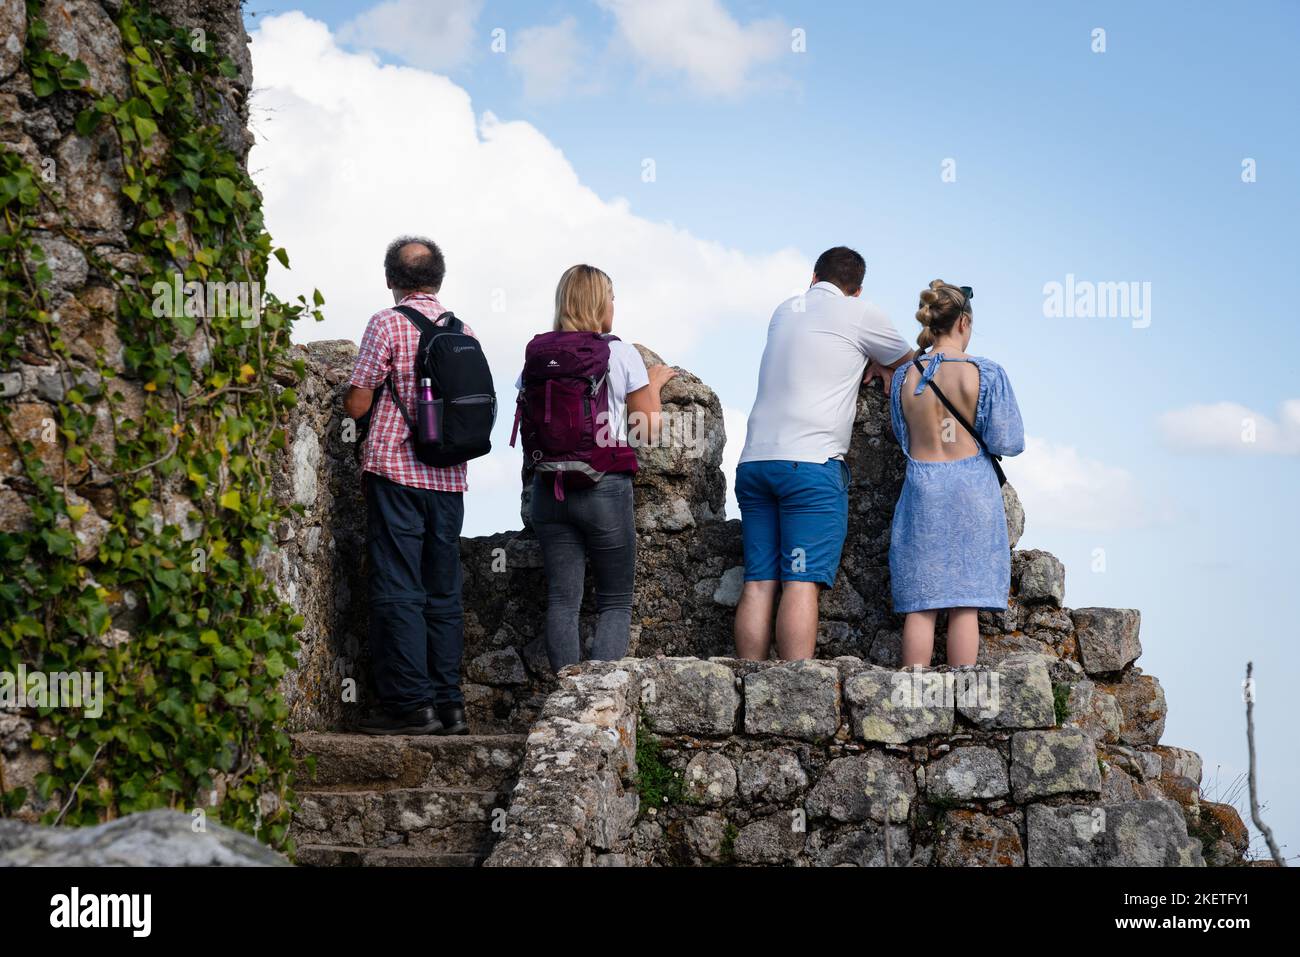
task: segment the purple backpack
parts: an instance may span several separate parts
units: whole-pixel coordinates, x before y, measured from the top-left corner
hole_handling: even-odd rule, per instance
[[[517,435],[522,437],[524,453],[537,473],[553,473],[555,499],[564,500],[564,491],[592,487],[608,472],[636,472],[638,464],[634,449],[618,438],[620,423],[610,422],[609,397],[609,343],[618,339],[611,334],[569,331],[557,331],[535,335],[526,348],[525,363],[510,444],[514,447]]]

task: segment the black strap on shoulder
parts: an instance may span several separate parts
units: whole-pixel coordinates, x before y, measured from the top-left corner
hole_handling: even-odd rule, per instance
[[[450,317],[448,326],[455,324],[463,326],[450,311],[439,315],[436,320],[431,320],[423,313],[411,306],[397,305],[393,309],[408,319],[419,331],[422,339],[437,335],[439,330],[435,323],[446,317]],[[391,380],[391,373],[384,381],[404,421],[412,433],[416,433],[416,422],[409,413],[401,399],[398,390]],[[457,328],[451,331],[461,331]]]
[[[422,335],[434,335],[436,320],[430,320],[425,314],[411,306],[397,305],[393,309],[407,318],[419,330]],[[449,313],[444,313],[437,318],[441,319],[443,315],[449,315]]]
[[[965,429],[977,443],[982,452],[988,455],[992,463],[1000,485],[1005,485],[1006,477],[1001,465],[1001,456],[991,453],[984,441],[967,420],[946,397],[936,381],[932,378],[927,385],[934,393],[949,412]],[[920,361],[920,357],[914,357],[912,363],[922,376],[925,370]]]
[[[406,317],[418,328],[422,335],[436,335],[445,333],[464,334],[464,323],[450,311],[444,311],[432,320],[414,307],[399,305],[393,308]],[[437,325],[446,320],[444,325]]]

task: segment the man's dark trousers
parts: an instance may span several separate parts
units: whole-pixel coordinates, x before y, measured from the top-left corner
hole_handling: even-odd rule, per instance
[[[458,546],[464,514],[462,493],[409,487],[369,472],[363,475],[367,508],[367,534],[370,571],[370,642],[373,675],[381,704],[392,714],[401,714],[427,706],[464,705],[459,679],[463,645],[462,570]]]

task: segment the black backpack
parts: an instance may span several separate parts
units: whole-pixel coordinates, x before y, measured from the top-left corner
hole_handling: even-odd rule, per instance
[[[390,375],[380,390],[386,385],[411,433],[411,441],[417,457],[425,465],[443,467],[459,464],[488,453],[491,448],[490,435],[496,419],[497,403],[491,372],[479,341],[464,332],[464,323],[448,311],[432,320],[413,307],[395,306],[421,333],[412,373],[416,384],[417,406],[420,380],[427,378],[432,382],[435,412],[438,420],[437,441],[422,441],[418,423],[403,404]],[[434,325],[444,319],[448,320],[445,326]]]

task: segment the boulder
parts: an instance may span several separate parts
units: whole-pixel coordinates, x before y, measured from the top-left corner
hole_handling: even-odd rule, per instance
[[[88,827],[41,827],[0,819],[0,866],[100,867],[105,866],[149,867],[195,866],[289,866],[289,860],[249,836],[212,821],[204,821],[204,830],[195,831],[195,816],[172,810],[156,810],[129,815],[100,825]]]

